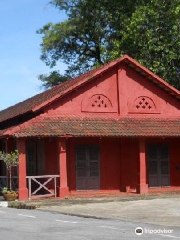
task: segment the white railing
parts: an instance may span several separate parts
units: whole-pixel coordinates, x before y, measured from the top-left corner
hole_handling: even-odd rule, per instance
[[[7,183],[8,179],[7,176],[0,176],[0,192],[2,192],[3,188],[6,187],[7,187]],[[13,176],[12,179],[12,189],[16,190],[17,188],[18,190],[18,177],[17,176]]]
[[[27,176],[26,178],[28,179],[28,183],[29,199],[30,199],[33,197],[39,198],[42,197],[49,197],[53,196],[56,197],[57,195],[57,178],[59,178],[59,175],[42,175],[40,176]],[[50,182],[51,184],[50,188],[47,186]]]

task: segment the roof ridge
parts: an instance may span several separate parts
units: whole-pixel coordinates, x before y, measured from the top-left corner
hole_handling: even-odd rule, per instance
[[[155,83],[168,91],[173,95],[180,99],[180,92],[176,89],[171,86],[166,82],[162,79],[146,68],[133,59],[127,55],[125,55],[120,58],[105,64],[95,69],[93,69],[83,74],[78,76],[58,85],[46,90],[12,106],[0,111],[0,123],[7,120],[24,114],[28,112],[35,112],[41,109],[61,97],[78,87],[87,82],[97,77],[101,74],[108,70],[108,69],[113,67],[117,64],[121,62],[125,61],[125,63],[134,66],[135,70],[140,69],[148,76],[149,76],[149,80],[154,80]]]

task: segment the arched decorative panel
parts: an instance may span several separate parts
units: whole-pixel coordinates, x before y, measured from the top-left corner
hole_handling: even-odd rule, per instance
[[[106,96],[102,94],[95,94],[87,99],[86,97],[82,103],[82,111],[91,112],[113,112],[113,107],[111,102],[109,98]]]
[[[112,105],[109,99],[105,96],[101,94],[97,94],[97,95],[92,96],[89,101],[89,104],[88,104],[90,107],[99,109],[102,108],[100,109],[104,108],[102,109],[111,108],[112,106]]]
[[[130,103],[129,108],[129,112],[136,113],[157,113],[156,105],[155,104],[152,98],[145,96],[140,96],[135,99],[135,100]]]

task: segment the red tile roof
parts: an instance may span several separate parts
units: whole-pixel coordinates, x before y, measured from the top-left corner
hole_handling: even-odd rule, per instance
[[[163,118],[129,118],[110,119],[98,118],[94,118],[58,117],[45,117],[45,118],[41,116],[29,121],[29,123],[22,124],[20,127],[15,127],[13,131],[7,131],[5,134],[13,135],[17,137],[44,137],[48,136],[57,137],[64,137],[68,136],[77,137],[141,137],[180,137],[180,119],[175,119],[171,118],[167,119]]]
[[[32,97],[26,100],[15,105],[0,111],[0,122],[2,122],[6,120],[26,113],[32,111],[34,112],[58,98],[71,91],[75,88],[91,79],[92,79],[108,69],[116,64],[120,59],[110,63],[100,67],[100,68],[92,70],[80,76],[65,82]]]
[[[142,74],[150,81],[158,85],[162,88],[169,92],[177,98],[180,99],[180,92],[171,86],[163,80],[141,65],[137,62],[128,56],[126,55],[97,69],[95,69],[66,82],[61,84],[46,91],[17,104],[8,108],[4,110],[0,111],[0,122],[7,120],[26,113],[29,112],[34,112],[66,94],[76,88],[98,76],[109,69],[110,68],[123,61],[131,67]]]

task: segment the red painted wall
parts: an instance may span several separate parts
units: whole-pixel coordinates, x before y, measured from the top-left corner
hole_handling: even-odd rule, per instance
[[[46,165],[45,163],[46,174],[49,175],[54,175],[59,174],[58,159],[58,146],[57,139],[51,138],[47,138],[45,142],[45,159]]]
[[[101,116],[101,115],[112,116],[117,116],[118,103],[117,98],[117,72],[115,68],[114,68],[102,76],[86,84],[80,88],[74,91],[55,103],[49,106],[46,110],[49,114],[74,115]],[[100,113],[96,110],[92,111],[92,109],[90,109],[86,103],[87,103],[92,96],[96,95],[100,94],[108,98],[112,106],[109,110],[108,108],[102,110],[99,108],[101,112]]]
[[[121,151],[120,155],[121,159],[121,191],[131,191],[136,190],[137,185],[138,181],[138,168],[139,154],[138,149],[139,151],[138,145],[138,141],[137,139],[133,139],[123,138],[125,139],[121,139]]]
[[[76,191],[76,174],[75,165],[76,161],[75,156],[75,148],[77,145],[90,144],[94,145],[95,144],[100,146],[100,190],[119,190],[123,192],[130,191],[136,191],[139,180],[139,139],[121,138],[122,139],[113,138],[115,139],[83,138],[71,138],[67,140],[67,158],[68,184],[70,191]],[[149,144],[156,143],[168,143],[169,147],[170,175],[170,180],[171,186],[180,186],[180,158],[179,139],[157,139],[146,139],[146,150]],[[57,140],[46,139],[46,174],[59,174],[58,169],[58,154],[57,156],[58,149]],[[146,158],[147,168],[147,184],[148,182],[148,161]]]
[[[121,63],[118,68],[116,67],[112,68],[107,72],[97,78],[75,90],[47,107],[44,111],[50,115],[73,116],[81,117],[88,116],[97,117],[116,118],[121,116],[125,117],[129,116],[150,118],[155,117],[175,117],[180,116],[179,106],[180,107],[179,101],[149,80],[138,73],[126,65]],[[67,144],[68,170],[68,183],[71,190],[76,190],[75,157],[75,144],[99,144],[101,148],[101,189],[121,189],[121,191],[131,191],[136,189],[139,179],[138,171],[139,157],[139,151],[138,140],[132,139],[97,139],[84,138],[80,139],[69,139]],[[178,140],[168,140],[170,145],[170,153],[171,185],[174,186],[180,186],[179,167],[180,169],[180,157]],[[46,162],[47,174],[58,174],[56,166],[57,166],[56,160],[57,158],[55,148],[58,152],[55,142],[48,142],[46,148]],[[100,107],[99,112],[97,107],[93,108],[91,103],[94,97],[101,95],[109,104],[107,108]],[[149,109],[139,109],[137,106],[141,100],[142,97],[149,101],[153,108]],[[147,183],[148,181],[148,168],[147,170]],[[163,139],[159,139],[159,141],[164,141]]]
[[[160,88],[149,80],[145,78],[129,67],[125,65],[119,69],[119,87],[120,109],[120,114],[123,115],[139,115],[147,117],[152,117],[152,116],[156,117],[165,116],[173,117],[174,116],[180,116],[180,113],[179,109],[180,105],[178,101],[173,97]],[[157,110],[155,114],[148,114],[148,110],[146,114],[139,113],[130,113],[131,111],[130,107],[138,96],[146,96],[152,99],[154,102],[156,106],[156,110]]]
[[[115,190],[120,189],[120,183],[121,185],[120,178],[121,169],[120,166],[120,152],[121,148],[120,147],[120,143],[119,139],[106,139],[108,140],[103,140],[101,146],[101,189],[104,190]]]
[[[180,143],[179,139],[173,139],[171,140],[170,141],[170,174],[171,174],[170,176],[171,186],[180,186],[180,154],[179,141]]]
[[[128,138],[120,139],[97,139],[89,138],[75,139],[68,139],[68,146],[69,146],[68,150],[69,154],[68,163],[68,182],[70,191],[76,191],[76,186],[75,155],[75,146],[82,144],[96,144],[100,146],[100,186],[100,190],[119,190],[123,192],[128,191],[136,191],[137,186],[138,182],[138,168],[139,156],[138,139],[126,139]]]
[[[120,170],[121,172],[120,165],[120,143],[118,139],[103,139],[84,138],[80,139],[70,139],[68,140],[69,144],[68,143],[69,148],[68,149],[69,153],[68,162],[68,182],[70,190],[71,191],[76,190],[76,176],[75,165],[76,161],[75,156],[75,147],[76,145],[85,144],[90,144],[94,145],[96,144],[100,146],[100,189],[103,190],[119,190],[120,188]]]
[[[54,114],[82,116],[105,117],[103,116],[117,118],[119,115],[124,116],[134,116],[155,117],[166,116],[171,117],[180,116],[180,112],[179,110],[180,106],[179,101],[167,93],[162,89],[146,78],[145,78],[134,70],[127,66],[121,63],[119,66],[119,68],[115,67],[111,69],[107,72],[97,78],[75,90],[70,93],[47,107],[45,110],[49,114]],[[99,108],[91,108],[91,101],[93,96],[97,96],[99,94],[103,97],[107,98],[110,103],[111,107],[106,109],[101,107]],[[149,110],[148,108],[144,111],[140,111],[135,108],[138,100],[141,96],[145,97],[153,104],[154,108]]]

